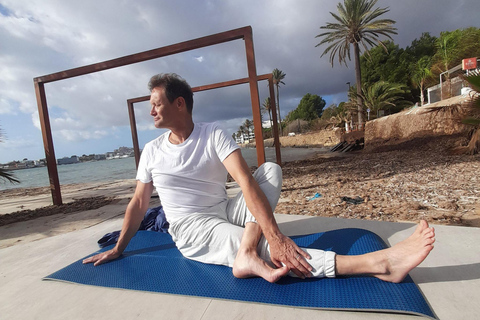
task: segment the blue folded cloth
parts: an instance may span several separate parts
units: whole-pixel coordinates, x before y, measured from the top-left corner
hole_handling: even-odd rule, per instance
[[[153,208],[149,208],[146,213],[143,220],[140,225],[139,230],[155,231],[156,232],[168,233],[169,224],[166,219],[164,211],[162,206]],[[120,234],[120,230],[105,234],[101,239],[100,238],[97,242],[100,248],[103,248],[110,245],[117,243]]]

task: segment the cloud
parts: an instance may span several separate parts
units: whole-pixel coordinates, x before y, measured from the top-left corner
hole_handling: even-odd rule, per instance
[[[318,28],[333,19],[329,12],[336,12],[337,1],[250,0],[240,1],[211,0],[207,1],[160,1],[147,0],[140,2],[106,0],[102,1],[86,0],[74,4],[68,1],[44,0],[3,0],[0,9],[0,75],[0,114],[31,116],[32,122],[25,124],[25,130],[39,128],[37,105],[32,78],[145,51],[212,34],[250,25],[253,29],[257,74],[265,74],[277,67],[287,75],[280,89],[280,103],[282,117],[295,108],[305,93],[318,94],[331,103],[345,99],[346,81],[355,82],[353,61],[348,63],[348,68],[336,65],[332,69],[327,57],[319,58],[325,47],[314,47],[320,41],[314,37],[322,31]],[[177,72],[193,86],[208,84],[247,77],[244,40],[237,40],[171,56],[52,83],[45,84],[54,137],[66,141],[76,141],[111,137],[112,128],[123,128],[129,125],[126,100],[148,94],[147,83],[152,74],[164,72]],[[477,11],[471,9],[477,6],[476,0],[456,1],[445,0],[403,1],[384,0],[376,4],[380,7],[391,7],[385,17],[397,21],[398,35],[394,36],[394,41],[404,48],[425,31],[437,37],[441,31],[478,25]],[[195,94],[194,121],[223,121],[234,129],[252,115],[250,93],[247,84]],[[139,104],[136,108],[138,129],[148,131],[152,128],[148,105]],[[260,101],[269,95],[265,82],[259,82]]]
[[[8,139],[2,140],[2,146],[1,144],[2,149],[13,150],[28,148],[36,147],[38,146],[37,141],[27,138],[18,138],[14,139]]]

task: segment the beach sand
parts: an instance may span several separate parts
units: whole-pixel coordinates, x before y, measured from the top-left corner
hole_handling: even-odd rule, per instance
[[[416,221],[424,219],[435,224],[459,225],[480,227],[480,156],[452,155],[450,151],[452,144],[448,141],[430,141],[426,140],[387,148],[346,153],[319,153],[307,159],[283,163],[283,184],[281,197],[275,213],[387,221]],[[113,183],[78,184],[62,186],[62,193],[65,206],[58,208],[52,207],[49,188],[16,189],[0,191],[0,248],[6,247],[88,227],[113,218],[121,218],[135,187],[135,180],[121,180]],[[159,205],[158,198],[152,197],[151,206]],[[236,188],[230,184],[230,192]]]

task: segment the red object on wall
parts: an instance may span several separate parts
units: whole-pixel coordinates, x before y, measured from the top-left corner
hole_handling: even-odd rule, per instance
[[[470,58],[464,59],[462,61],[462,68],[463,70],[467,70],[476,69],[477,67],[477,59],[475,56],[474,58]]]

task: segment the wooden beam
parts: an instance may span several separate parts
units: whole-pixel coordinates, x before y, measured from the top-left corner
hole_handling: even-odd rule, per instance
[[[36,96],[39,114],[41,128],[48,171],[52,198],[54,205],[62,205],[62,199],[55,155],[48,110],[45,92],[44,83],[34,82]]]
[[[126,56],[93,64],[38,77],[34,79],[37,82],[46,83],[97,72],[145,61],[167,56],[183,52],[218,44],[244,38],[245,34],[251,34],[252,30],[250,26],[240,28],[207,36],[167,46]]]
[[[280,145],[278,131],[278,126],[275,105],[275,96],[273,86],[273,75],[270,74],[257,75],[257,81],[268,80],[271,108],[272,112],[274,144],[276,152],[276,161],[278,165],[282,166]],[[135,119],[135,114],[133,104],[141,102],[149,101],[150,95],[128,99],[127,101],[132,134],[132,138],[134,147],[137,169],[140,156],[140,150],[137,146],[139,145]],[[193,92],[197,92],[209,90],[231,86],[249,83],[249,78],[243,78],[239,79],[211,84],[194,87],[192,89]]]
[[[259,97],[257,77],[254,51],[253,40],[253,32],[246,34],[244,38],[246,51],[247,65],[251,99],[253,118],[255,136],[257,157],[257,162],[258,166],[262,165],[266,161],[265,157],[261,116]]]

